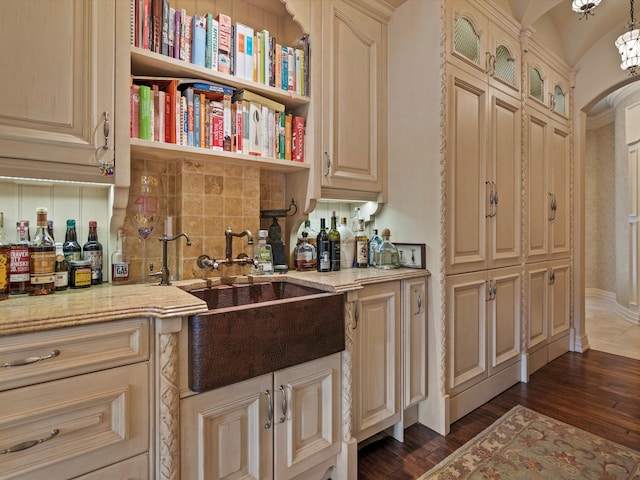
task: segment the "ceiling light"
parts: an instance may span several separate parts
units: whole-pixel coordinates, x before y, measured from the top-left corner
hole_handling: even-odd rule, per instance
[[[634,0],[630,0],[630,21],[628,25],[628,31],[621,35],[615,42],[621,57],[621,69],[628,71],[630,75],[636,75],[638,66],[640,66],[640,30],[635,28],[634,11]]]
[[[572,0],[572,9],[580,15],[580,18],[588,19],[588,15],[594,15],[592,11],[596,7],[600,4],[601,0]]]

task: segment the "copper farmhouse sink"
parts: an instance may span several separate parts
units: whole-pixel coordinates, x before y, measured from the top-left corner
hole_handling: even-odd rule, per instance
[[[343,294],[336,294],[286,282],[262,282],[250,284],[222,285],[190,292],[206,301],[209,308],[209,312],[189,317],[188,341],[189,351],[189,387],[192,391],[201,392],[217,388],[312,360],[344,350],[344,309]]]

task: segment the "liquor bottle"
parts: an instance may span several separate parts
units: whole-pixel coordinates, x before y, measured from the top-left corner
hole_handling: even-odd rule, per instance
[[[382,232],[382,237],[383,241],[379,249],[375,267],[379,269],[394,269],[400,267],[398,248],[390,241],[390,230],[386,228]]]
[[[361,210],[360,207],[355,207],[354,210],[354,214],[352,218],[351,219],[351,229],[354,234],[358,231],[359,225],[359,220],[364,220],[361,214]]]
[[[111,279],[112,283],[119,282],[125,282],[129,280],[129,264],[128,259],[123,252],[123,231],[121,228],[118,232],[116,242],[116,248],[111,257]]]
[[[273,274],[273,258],[271,245],[267,243],[267,237],[269,232],[266,230],[259,230],[258,238],[259,237],[258,243],[254,248],[254,256],[258,261],[258,267],[253,273],[258,275],[265,274]]]
[[[330,249],[328,234],[326,230],[326,223],[324,218],[320,218],[320,231],[317,236],[316,240],[317,258],[317,272],[329,272],[331,268]]]
[[[83,248],[83,259],[91,261],[91,284],[96,285],[101,284],[103,279],[103,250],[102,245],[98,242],[97,229],[97,221],[89,221],[89,230],[88,239]]]
[[[63,246],[62,242],[55,242],[56,252],[55,279],[55,290],[58,291],[66,290],[68,286],[69,281],[68,272],[68,264],[64,256],[63,250]]]
[[[328,233],[329,242],[330,260],[330,271],[339,271],[341,263],[340,258],[340,234],[337,229],[337,219],[335,210],[333,211],[331,219],[331,227]]]
[[[10,275],[11,253],[11,244],[4,231],[4,221],[3,212],[0,212],[0,300],[8,299],[10,294]]]
[[[340,245],[341,269],[348,269],[353,267],[355,255],[355,237],[354,233],[347,225],[347,217],[341,217],[341,222],[338,228],[340,235]]]
[[[29,292],[30,288],[29,244],[29,221],[25,220],[16,222],[17,237],[17,241],[11,244],[10,287],[11,294],[25,294]]]
[[[43,295],[55,293],[55,274],[56,254],[54,241],[49,234],[47,227],[47,208],[39,207],[37,210],[37,218],[36,231],[33,241],[29,246],[31,295]]]
[[[308,240],[308,233],[304,230],[302,233],[302,242],[297,246],[296,253],[296,271],[305,271],[316,270],[316,248]]]
[[[54,239],[53,221],[51,220],[47,220],[47,230],[51,238]],[[54,241],[55,243],[55,240]]]
[[[383,241],[381,237],[380,237],[378,233],[378,229],[373,229],[373,235],[369,242],[369,254],[368,258],[369,262],[369,266],[375,266],[377,257],[379,252],[379,249]]]
[[[305,220],[303,232],[307,232],[307,240],[309,244],[314,245],[315,250],[315,246],[317,237],[317,232],[311,227],[311,223],[309,219]]]
[[[368,267],[368,238],[364,230],[364,220],[360,218],[359,222],[359,226],[357,234],[355,235],[356,247],[356,255],[355,264],[357,268],[364,268]]]
[[[74,219],[68,219],[66,222],[67,228],[65,236],[65,241],[63,244],[63,251],[67,262],[81,260],[82,258],[82,249],[80,245],[77,240],[76,223]]]

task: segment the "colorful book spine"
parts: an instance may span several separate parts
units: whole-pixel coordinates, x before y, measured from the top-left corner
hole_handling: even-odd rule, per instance
[[[223,126],[224,136],[224,142],[223,146],[224,151],[231,151],[231,126],[232,122],[231,115],[231,95],[224,95],[223,104],[223,108],[224,122]]]
[[[211,69],[217,72],[219,63],[219,25],[217,20],[213,19],[211,23],[212,37],[212,56]]]
[[[304,117],[298,116],[294,116],[292,124],[292,160],[299,162],[304,162],[305,133],[305,121]]]
[[[200,125],[199,132],[199,136],[198,143],[201,148],[206,148],[206,116],[207,118],[206,111],[207,113],[206,106],[206,100],[205,95],[201,93],[202,94],[198,95],[200,107],[200,119],[199,123]]]
[[[173,110],[174,101],[170,92],[165,92],[165,116],[164,131],[165,133],[164,138],[164,142],[169,143],[175,143],[175,128],[174,124],[175,120],[174,109]]]
[[[192,88],[187,88],[185,92],[187,101],[187,146],[194,146],[194,98],[194,93]]]
[[[290,112],[285,115],[285,160],[292,160],[292,146],[291,142],[292,136],[292,124],[293,116]]]
[[[212,116],[211,120],[212,126],[211,128],[212,132],[211,149],[218,151],[222,151],[224,148],[224,107],[222,102],[214,101],[210,101],[210,107],[212,112]]]
[[[140,85],[131,84],[131,107],[130,118],[131,116],[130,125],[130,134],[131,138],[140,138]]]
[[[139,125],[140,139],[147,140],[152,140],[151,121],[150,117],[151,113],[151,88],[146,85],[140,85],[139,89],[140,101]]]
[[[253,80],[254,64],[254,30],[252,27],[245,25],[245,68],[244,66],[245,74],[245,78],[248,80]]]
[[[158,135],[154,140],[161,142],[165,142],[165,126],[166,118],[165,120],[166,102],[166,93],[161,90],[158,93],[158,100],[159,98],[158,107],[158,112],[157,116],[158,120],[157,129]]]
[[[296,69],[294,49],[291,47],[287,47],[288,55],[288,77],[287,90],[291,91],[295,91],[295,75]]]
[[[169,20],[168,43],[168,50],[167,55],[173,58],[175,55],[174,48],[175,44],[174,42],[175,40],[176,12],[174,8],[170,7],[169,10]]]
[[[205,17],[206,25],[206,33],[205,56],[205,67],[211,69],[212,61],[212,56],[213,34],[213,26],[212,28],[213,21],[213,17],[211,13],[207,13]]]
[[[219,26],[218,47],[219,56],[218,59],[218,71],[226,74],[230,74],[230,63],[231,41],[231,18],[227,15],[220,13],[216,17]]]
[[[192,61],[192,47],[193,23],[192,16],[187,14],[184,20],[185,28],[185,56],[184,61],[191,63]]]
[[[162,0],[162,23],[161,40],[161,44],[160,53],[164,55],[169,55],[169,17],[170,9],[168,0]]]
[[[159,93],[159,86],[155,84],[151,86],[152,94],[152,110],[153,114],[151,117],[151,126],[152,134],[153,136],[151,140],[158,141],[159,137],[159,127],[160,123],[159,120],[160,104]]]
[[[187,96],[181,96],[180,109],[180,115],[181,119],[180,126],[181,124],[180,135],[180,145],[184,146],[188,146],[188,115]]]
[[[234,33],[235,40],[234,45],[234,62],[235,66],[234,75],[240,78],[246,78],[245,74],[246,56],[246,32],[245,25],[236,21]]]
[[[289,76],[288,67],[288,47],[282,45],[281,60],[282,64],[281,69],[282,69],[281,76],[282,82],[280,88],[283,90],[288,90],[288,74]]]
[[[187,16],[186,9],[181,9],[180,14],[180,40],[179,59],[185,61],[186,59],[186,42]]]
[[[242,144],[242,153],[249,154],[251,145],[250,138],[250,106],[249,101],[245,100],[239,100],[242,104],[242,118],[243,128],[242,133],[243,137]]]
[[[285,143],[286,139],[285,132],[285,118],[286,116],[284,112],[278,112],[279,115],[278,120],[278,158],[284,160],[286,155],[286,148]]]
[[[192,146],[200,147],[200,123],[201,111],[200,96],[195,93],[193,100],[193,142]]]
[[[182,33],[181,12],[180,10],[176,10],[174,24],[175,22],[174,31],[174,51],[173,57],[177,59],[181,59],[181,50],[183,47]]]
[[[195,14],[197,15],[193,15],[191,35],[192,33],[192,46],[191,50],[192,54],[192,63],[196,65],[204,67],[205,63],[206,37],[207,36],[206,29],[206,21],[205,17]]]
[[[262,155],[262,109],[260,104],[253,102],[249,102],[249,129],[250,127],[249,136],[249,154],[260,156]]]

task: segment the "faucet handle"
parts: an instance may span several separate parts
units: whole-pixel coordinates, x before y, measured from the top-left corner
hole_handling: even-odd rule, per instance
[[[216,259],[212,259],[207,255],[202,255],[198,257],[197,262],[198,266],[203,269],[207,269],[208,268],[212,270],[218,270],[219,268],[219,264]]]

